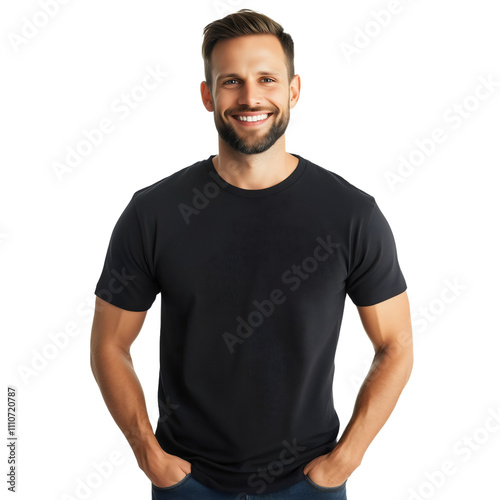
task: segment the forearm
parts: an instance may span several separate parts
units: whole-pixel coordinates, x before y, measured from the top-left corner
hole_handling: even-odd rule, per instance
[[[92,371],[101,391],[104,400],[114,420],[127,439],[135,454],[141,468],[145,468],[148,456],[160,452],[161,448],[156,439],[148,417],[143,390],[133,366],[132,360],[129,353],[117,347],[107,345],[92,353],[91,358],[91,365]]]
[[[361,387],[356,400],[352,416],[344,432],[335,449],[336,453],[342,455],[348,467],[356,468],[361,462],[368,447],[388,419],[394,408],[400,395],[410,376],[413,363],[413,356],[412,349],[399,349],[392,346],[381,350],[376,353],[371,367]]]

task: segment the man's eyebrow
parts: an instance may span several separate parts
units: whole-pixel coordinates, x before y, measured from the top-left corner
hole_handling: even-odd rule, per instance
[[[218,76],[217,81],[227,78],[240,78],[239,74],[233,73],[225,73],[227,74],[222,74]],[[282,74],[281,73],[274,71],[260,71],[256,73],[259,75],[279,76]]]

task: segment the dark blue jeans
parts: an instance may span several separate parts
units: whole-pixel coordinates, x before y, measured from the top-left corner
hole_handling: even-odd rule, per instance
[[[163,488],[158,487],[152,484],[152,499],[155,500],[347,500],[346,491],[346,485],[347,481],[341,485],[336,487],[324,487],[313,483],[309,477],[303,474],[303,479],[298,483],[275,492],[259,494],[252,494],[240,493],[236,494],[221,492],[211,489],[194,479],[191,474],[187,474],[181,481],[169,487]]]

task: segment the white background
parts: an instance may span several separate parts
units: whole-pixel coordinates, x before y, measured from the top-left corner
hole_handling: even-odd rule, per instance
[[[493,0],[402,0],[390,19],[376,14],[398,4],[388,1],[247,1],[68,1],[43,24],[42,0],[1,3],[1,165],[0,258],[3,390],[13,384],[18,390],[18,499],[83,499],[79,484],[91,480],[90,499],[150,498],[150,484],[104,404],[89,365],[89,340],[95,289],[114,224],[135,191],[218,151],[213,115],[203,108],[198,87],[203,78],[202,31],[207,23],[241,8],[253,8],[279,21],[296,42],[296,72],[302,77],[302,91],[287,131],[287,149],[343,176],[376,198],[394,233],[414,318],[415,363],[412,376],[389,420],[368,449],[362,464],[348,480],[348,500],[499,499],[500,415],[498,345],[498,197],[500,89],[498,3]],[[350,417],[359,386],[368,369],[374,351],[348,298],[336,361],[334,396],[342,431]],[[152,424],[156,423],[160,300],[159,295],[131,352],[144,389]],[[75,148],[106,117],[115,126],[74,168],[57,176],[53,165],[65,162],[68,148]],[[116,112],[115,102],[135,90],[147,73],[147,66],[169,74],[125,115]],[[442,128],[445,139],[419,160],[416,141],[429,141],[435,128]],[[392,190],[386,172],[397,175],[400,162],[414,156],[415,164]],[[112,457],[120,457],[109,476],[96,476],[95,465]],[[447,461],[453,472],[444,476],[437,473]],[[7,471],[7,448],[3,445],[2,470]],[[496,82],[488,93],[480,79]],[[349,44],[356,49],[349,58],[344,49]],[[67,345],[55,347],[56,333]],[[458,119],[460,107],[468,115]]]

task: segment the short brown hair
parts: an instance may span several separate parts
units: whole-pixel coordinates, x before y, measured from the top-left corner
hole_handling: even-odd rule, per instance
[[[202,46],[202,54],[204,61],[205,80],[209,89],[211,90],[212,84],[212,77],[211,54],[217,41],[227,39],[256,34],[271,34],[276,36],[280,42],[286,57],[289,82],[291,81],[295,73],[294,66],[294,43],[291,36],[285,32],[282,26],[267,16],[249,9],[242,9],[237,12],[226,16],[207,25],[203,30],[204,38]]]

